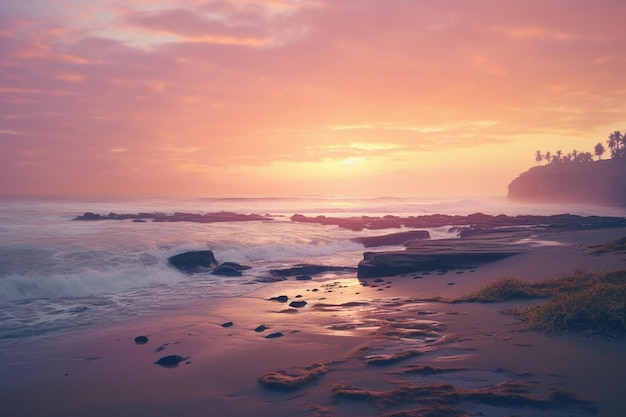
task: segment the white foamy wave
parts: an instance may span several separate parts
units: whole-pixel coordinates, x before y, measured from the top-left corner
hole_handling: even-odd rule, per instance
[[[185,280],[185,276],[174,270],[163,266],[152,266],[148,267],[133,267],[121,269],[113,269],[101,271],[87,268],[69,273],[60,273],[43,276],[15,274],[10,274],[0,278],[0,303],[11,301],[42,298],[83,297],[121,292],[135,289],[165,285],[175,284]]]
[[[276,244],[272,244],[253,246],[242,246],[227,248],[217,248],[213,251],[218,261],[250,262],[265,261],[263,262],[282,261],[295,259],[300,260],[305,260],[312,257],[333,256],[356,252],[362,253],[363,247],[361,244],[347,240],[342,241],[328,242],[323,242],[304,245]]]

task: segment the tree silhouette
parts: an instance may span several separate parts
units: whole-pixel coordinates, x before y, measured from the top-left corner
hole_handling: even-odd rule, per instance
[[[609,135],[607,142],[612,158],[622,158],[626,153],[625,148],[626,150],[626,136],[619,131],[615,131]]]
[[[561,160],[563,153],[561,150],[557,150],[556,153],[556,158],[557,162],[561,162]]]
[[[548,150],[544,156],[539,149],[535,154],[535,161],[540,165],[543,160],[546,160],[548,164],[567,163],[588,163],[593,162],[593,155],[597,156],[600,161],[603,155],[606,149],[600,141],[594,148],[594,153],[575,150],[564,155],[560,149],[556,151],[554,155]],[[619,131],[615,131],[608,136],[607,144],[612,158],[617,159],[624,158],[621,160],[626,161],[626,133],[623,134]]]
[[[599,157],[597,158],[600,160],[602,159],[602,155],[605,153],[605,149],[601,142],[600,142],[596,144],[594,150],[594,154]]]

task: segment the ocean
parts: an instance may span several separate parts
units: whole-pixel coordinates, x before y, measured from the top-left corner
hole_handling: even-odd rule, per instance
[[[303,263],[356,267],[366,249],[351,238],[396,232],[398,229],[353,231],[333,226],[291,222],[290,217],[296,213],[311,216],[323,215],[339,217],[360,216],[447,214],[562,214],[626,216],[625,209],[587,206],[536,206],[511,204],[503,197],[463,198],[408,198],[331,196],[289,197],[107,196],[0,196],[0,343],[55,335],[105,323],[147,316],[201,301],[246,294],[268,283],[257,282],[270,274],[269,269],[284,268]],[[202,214],[222,211],[238,213],[268,215],[268,221],[205,223],[181,222],[134,222],[127,220],[75,221],[75,217],[87,212],[100,213],[166,213],[184,212]],[[212,250],[219,262],[230,261],[252,266],[242,277],[220,277],[209,274],[185,275],[168,265],[167,258],[187,250]],[[457,237],[447,226],[429,230],[433,239]]]

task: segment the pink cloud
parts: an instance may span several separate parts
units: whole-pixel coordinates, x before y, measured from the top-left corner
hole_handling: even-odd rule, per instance
[[[132,172],[134,188],[140,188],[167,172],[173,183],[185,183],[192,175],[173,169],[182,162],[205,170],[262,166],[274,161],[316,161],[326,158],[388,156],[399,150],[415,152],[464,146],[494,146],[545,132],[596,132],[623,121],[625,81],[623,75],[626,28],[620,21],[626,10],[620,2],[555,1],[551,2],[478,1],[471,4],[458,0],[431,2],[349,0],[305,2],[267,1],[246,2],[238,1],[170,3],[166,10],[120,9],[103,32],[92,32],[63,27],[60,21],[10,16],[0,17],[0,114],[12,116],[0,118],[0,173],[4,176],[31,176],[30,190],[44,177],[70,187],[77,172],[89,172],[94,182],[103,186],[120,172]],[[162,32],[176,35],[176,42],[138,47],[126,39],[132,29],[147,34]],[[369,150],[349,146],[354,142],[393,143],[397,148]],[[369,125],[368,129],[332,130],[334,126]],[[5,182],[0,191],[17,189]],[[105,33],[120,33],[114,40]]]

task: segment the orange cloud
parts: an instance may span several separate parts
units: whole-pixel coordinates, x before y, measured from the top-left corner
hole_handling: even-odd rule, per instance
[[[504,193],[509,180],[531,165],[536,148],[589,149],[612,130],[624,129],[626,81],[623,76],[626,28],[621,22],[626,6],[612,1],[501,2],[496,0],[425,2],[363,0],[359,1],[180,1],[84,4],[67,0],[76,7],[67,9],[65,16],[21,5],[19,15],[1,18],[0,51],[0,107],[9,117],[0,118],[0,177],[20,180],[0,179],[0,192],[279,192],[344,192],[349,193],[456,192]]]

